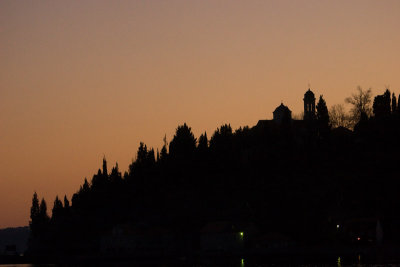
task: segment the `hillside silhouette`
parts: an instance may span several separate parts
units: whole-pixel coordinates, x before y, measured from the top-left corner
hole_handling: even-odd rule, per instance
[[[129,170],[122,174],[117,164],[111,167],[104,157],[101,168],[90,180],[86,179],[70,200],[66,197],[55,198],[50,218],[46,202],[35,193],[32,200],[29,248],[29,255],[92,255],[98,253],[116,255],[165,255],[169,254],[190,255],[198,251],[260,251],[274,247],[293,247],[307,245],[356,245],[375,246],[383,244],[400,245],[400,184],[398,163],[400,147],[400,113],[395,95],[388,91],[372,100],[370,92],[366,102],[358,103],[356,97],[369,92],[359,89],[358,93],[347,101],[353,104],[352,117],[356,121],[350,129],[342,126],[334,127],[324,97],[320,96],[317,103],[314,95],[309,89],[304,96],[305,109],[303,118],[299,120],[292,119],[290,109],[282,104],[274,111],[274,120],[260,120],[255,127],[243,127],[233,130],[229,124],[222,125],[210,135],[204,132],[197,139],[187,124],[179,125],[171,141],[164,140],[164,145],[158,152],[140,142],[135,159],[129,166]],[[228,236],[236,236],[231,241]]]

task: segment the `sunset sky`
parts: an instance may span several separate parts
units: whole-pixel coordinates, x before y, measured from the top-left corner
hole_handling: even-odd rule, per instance
[[[87,176],[89,180],[100,166],[104,154],[111,166],[117,161],[123,172],[135,156],[140,140],[150,147],[161,148],[164,135],[171,140],[176,127],[186,121],[197,137],[206,130],[209,137],[222,123],[230,123],[235,130],[240,126],[254,126],[258,120],[272,118],[272,112],[282,101],[296,114],[301,113],[303,95],[310,85],[317,97],[322,93],[329,106],[342,103],[357,87],[372,88],[374,95],[382,93],[386,85],[398,95],[400,91],[400,0],[325,1],[321,0],[265,1],[204,1],[132,1],[12,1],[1,0],[0,5],[0,228],[28,225],[32,194],[36,191],[40,197],[45,197],[50,210],[56,195],[72,197]]]

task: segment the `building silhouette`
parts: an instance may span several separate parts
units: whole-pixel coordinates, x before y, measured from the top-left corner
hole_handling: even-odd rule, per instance
[[[304,120],[314,120],[316,116],[315,113],[315,96],[313,92],[309,89],[307,89],[309,90],[305,93],[303,101],[304,101]]]
[[[292,120],[292,113],[290,109],[282,103],[273,111],[273,120],[259,120],[257,126],[268,126],[279,125],[285,122],[290,122],[291,124],[295,123],[297,125],[303,124],[303,122],[308,122],[312,121],[316,119],[315,102],[316,100],[314,94],[309,88],[304,95],[303,102],[304,100],[304,113],[303,120]]]
[[[280,124],[281,123],[285,121],[290,121],[291,119],[291,112],[289,108],[281,103],[281,105],[276,108],[273,113],[273,121],[274,121]]]

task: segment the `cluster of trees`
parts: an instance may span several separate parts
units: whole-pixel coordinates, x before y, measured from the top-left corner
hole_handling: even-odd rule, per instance
[[[394,114],[398,113],[399,109],[399,107],[397,104],[397,100],[395,94],[393,93],[391,98],[391,96],[390,92],[387,88],[383,95],[379,95],[374,98],[373,107],[373,111],[375,118],[381,119],[383,118],[387,118]]]
[[[389,88],[382,95],[378,95],[374,98],[372,104],[372,92],[371,88],[364,90],[359,86],[356,93],[352,94],[352,96],[345,99],[345,103],[351,104],[350,114],[347,114],[343,105],[339,104],[334,105],[329,109],[330,122],[333,128],[342,127],[353,129],[356,124],[360,121],[361,117],[368,118],[372,117],[380,119],[384,117],[388,118],[390,115],[399,113],[400,103],[397,103],[397,99],[394,93],[390,94]]]
[[[31,231],[32,236],[35,237],[39,236],[42,233],[47,229],[48,224],[50,220],[50,219],[47,213],[47,205],[43,197],[39,205],[39,201],[36,191],[33,196],[31,209],[30,216],[31,220],[29,224]]]
[[[163,226],[180,233],[198,232],[205,223],[218,220],[253,221],[263,229],[284,233],[299,242],[324,242],[332,237],[338,221],[356,217],[380,217],[394,239],[400,236],[391,225],[399,219],[400,200],[396,150],[400,149],[400,117],[396,99],[388,90],[382,95],[376,96],[371,109],[371,91],[359,88],[357,93],[346,100],[354,106],[350,113],[356,122],[353,132],[337,126],[347,126],[339,105],[329,111],[323,96],[319,98],[314,122],[299,126],[288,124],[238,128],[234,132],[228,123],[219,127],[210,138],[204,132],[197,140],[188,124],[178,126],[172,140],[168,143],[166,137],[161,151],[146,147],[145,143],[140,143],[135,159],[123,175],[120,171],[117,164],[108,172],[107,161],[103,158],[103,167],[89,180],[85,179],[79,190],[73,195],[71,205],[65,196],[63,204],[58,196],[54,202],[51,219],[47,214],[46,202],[42,199],[40,203],[35,192],[32,202],[30,227],[31,231],[30,251],[41,251],[45,253],[52,250],[71,252],[98,249],[99,238],[117,224],[134,223]]]

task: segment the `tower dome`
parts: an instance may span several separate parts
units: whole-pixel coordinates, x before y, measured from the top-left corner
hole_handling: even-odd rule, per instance
[[[311,98],[315,99],[315,95],[314,94],[309,88],[308,91],[305,93],[304,98],[306,99],[307,98]]]

